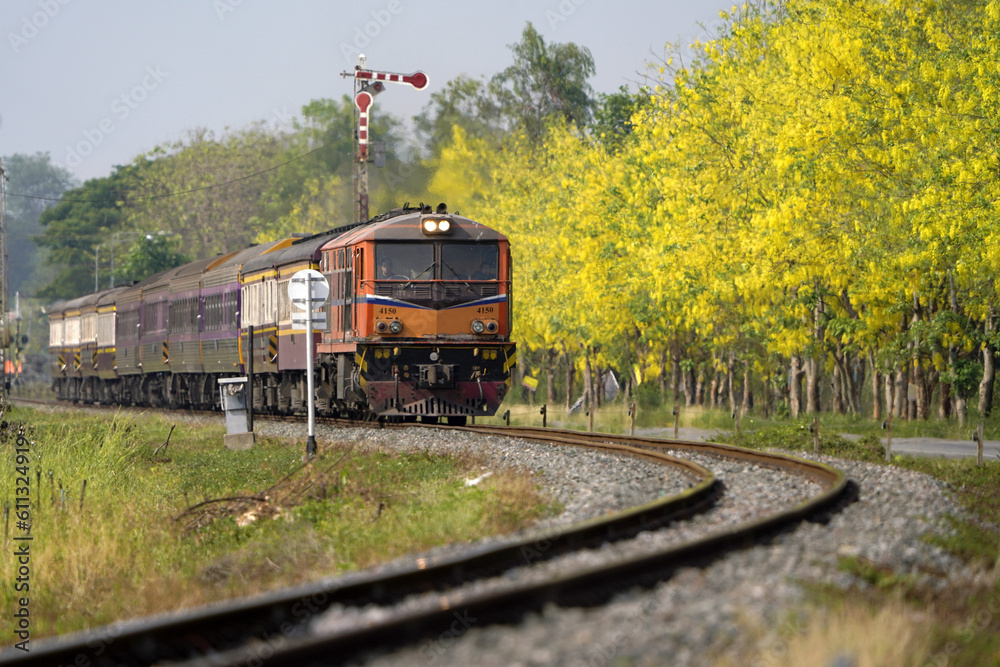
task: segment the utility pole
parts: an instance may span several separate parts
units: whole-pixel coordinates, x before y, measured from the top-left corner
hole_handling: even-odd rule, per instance
[[[8,350],[11,340],[7,308],[8,268],[6,207],[6,183],[8,179],[3,168],[2,161],[0,161],[0,313],[2,313],[2,324],[0,324],[0,362],[0,393],[6,394],[8,387],[8,379],[6,375],[6,363],[8,356]]]
[[[355,200],[355,213],[357,222],[367,221],[369,217],[368,206],[368,153],[369,135],[368,126],[370,110],[374,97],[385,89],[383,81],[409,85],[418,90],[425,88],[428,82],[427,76],[419,71],[412,74],[403,74],[375,71],[366,68],[366,55],[360,54],[354,71],[340,73],[343,78],[354,77],[354,97],[358,121],[358,127],[355,138],[357,148],[354,166]]]

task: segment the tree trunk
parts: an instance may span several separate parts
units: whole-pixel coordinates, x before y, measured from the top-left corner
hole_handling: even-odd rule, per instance
[[[789,387],[789,406],[792,419],[796,419],[801,415],[802,397],[802,377],[805,371],[801,367],[801,358],[797,355],[790,358],[790,368],[788,381]]]
[[[952,393],[953,389],[953,382],[942,382],[938,414],[940,419],[948,420],[952,417],[953,413]],[[953,347],[949,347],[948,354],[948,370],[950,379],[954,379],[954,373],[955,351]]]
[[[965,425],[967,417],[968,406],[966,397],[962,393],[956,385],[952,393],[953,413],[956,417],[960,427]],[[951,349],[949,359],[949,365],[952,369],[956,368],[958,360],[958,354],[956,349]]]
[[[806,388],[806,414],[815,414],[819,412],[820,399],[819,380],[819,364],[816,358],[808,356],[805,362]]]
[[[699,364],[697,369],[695,390],[696,400],[696,404],[703,407],[705,403],[705,376],[703,364]]]
[[[882,407],[880,393],[880,386],[882,379],[882,375],[878,371],[875,361],[875,357],[873,352],[870,351],[866,356],[869,366],[872,378],[872,398],[873,402],[872,415],[872,419],[878,422],[882,417]]]
[[[620,374],[620,379],[625,380],[624,386],[620,387],[620,391],[624,392],[625,397],[632,397],[633,376],[636,383],[641,384],[642,381],[640,363],[633,364],[631,358],[631,340],[628,330],[625,333],[625,372]],[[636,347],[638,347],[638,338],[636,341]],[[639,358],[637,349],[637,359]]]
[[[562,345],[563,352],[563,356],[566,366],[565,370],[566,376],[566,409],[568,412],[574,402],[573,396],[574,392],[575,376],[575,365],[569,354],[568,349],[564,342]]]
[[[915,359],[913,370],[913,383],[916,389],[915,406],[915,418],[919,420],[926,420],[928,417],[928,410],[929,398],[927,388],[927,384],[926,371],[919,359]]]
[[[688,407],[694,406],[696,401],[695,388],[695,372],[693,367],[683,368],[682,370],[685,401],[685,405]]]
[[[821,408],[820,377],[823,366],[823,354],[825,334],[825,301],[820,297],[813,311],[813,337],[816,348],[806,360],[806,408],[807,414],[817,414]]]
[[[728,405],[732,414],[736,413],[737,407],[735,395],[734,378],[734,372],[735,358],[733,353],[730,353],[727,365],[726,380],[728,387]]]
[[[884,376],[884,385],[885,407],[886,415],[895,415],[894,390],[894,372],[888,364]]]
[[[661,350],[660,357],[660,382],[661,402],[666,403],[667,379],[667,365],[668,355],[666,347]],[[679,387],[679,375],[676,364],[671,363],[670,374],[670,389],[675,403],[677,403]]]
[[[846,381],[843,368],[842,358],[837,350],[834,354],[833,376],[831,380],[833,409],[836,414],[845,414],[845,397]]]
[[[679,344],[675,338],[672,342],[670,354],[671,374],[671,380],[674,404],[680,405],[680,400],[682,387],[682,383],[684,382],[682,366],[680,362],[680,349]]]
[[[742,413],[745,415],[753,408],[753,398],[751,386],[751,364],[748,360],[744,365],[743,391],[742,400]]]
[[[849,368],[852,371],[849,376],[850,394],[849,392],[851,410],[853,414],[862,415],[862,399],[863,387],[866,376],[866,367],[859,355],[854,355]]]
[[[895,373],[894,395],[893,402],[894,412],[897,417],[908,419],[909,415],[909,410],[908,406],[909,402],[908,396],[909,378],[909,368],[907,363],[900,367]]]
[[[989,340],[995,328],[993,307],[991,306],[984,328],[986,341],[982,346],[983,374],[979,389],[979,400],[978,407],[980,418],[985,418],[989,416],[992,406],[996,371],[995,362],[995,351]]]
[[[708,403],[710,407],[715,408],[719,406],[719,396],[721,380],[721,374],[718,368],[714,366],[713,370],[712,379],[709,385],[709,398]]]
[[[547,349],[545,357],[545,367],[547,379],[546,398],[547,405],[555,405],[556,399],[554,376],[554,371],[558,355],[557,349],[551,347]]]

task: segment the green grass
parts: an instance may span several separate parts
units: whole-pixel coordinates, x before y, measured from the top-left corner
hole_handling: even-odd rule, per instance
[[[154,456],[152,452],[166,440],[172,424],[162,418],[149,416],[94,416],[82,413],[48,413],[18,409],[5,415],[9,426],[0,433],[0,498],[14,499],[16,424],[26,424],[32,442],[29,467],[33,512],[30,598],[33,639],[129,618],[290,585],[365,566],[445,543],[468,540],[521,528],[554,508],[538,495],[533,479],[510,471],[497,471],[478,486],[466,487],[464,479],[482,474],[482,461],[425,453],[391,453],[367,443],[321,443],[321,455],[314,465],[302,466],[302,445],[263,438],[250,451],[232,452],[222,446],[222,426],[178,423],[167,446]],[[0,602],[5,610],[15,608],[14,559],[0,559]],[[12,520],[3,536],[3,549],[9,552],[19,531]],[[10,616],[0,619],[0,634],[11,636]],[[224,497],[232,500],[190,507]]]

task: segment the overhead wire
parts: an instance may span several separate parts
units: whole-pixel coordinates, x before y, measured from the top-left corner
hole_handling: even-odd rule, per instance
[[[125,197],[124,201],[147,201],[184,195],[221,187],[253,178],[276,170],[328,147],[332,142],[320,146],[272,167],[223,182],[176,192],[170,192],[162,194],[133,197]],[[112,199],[89,199],[55,198],[13,193],[8,192],[7,197],[18,197],[28,199],[59,202],[80,203],[114,203],[120,200]]]

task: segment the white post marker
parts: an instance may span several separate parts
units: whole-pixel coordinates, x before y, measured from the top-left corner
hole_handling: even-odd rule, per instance
[[[312,269],[305,269],[295,273],[290,280],[288,287],[288,294],[293,307],[306,312],[293,312],[292,317],[293,328],[298,325],[304,326],[306,333],[306,358],[308,433],[306,449],[306,459],[312,459],[316,453],[315,430],[314,367],[314,348],[313,339],[314,327],[325,328],[325,312],[313,313],[314,309],[323,307],[329,294],[329,284],[321,273]]]

